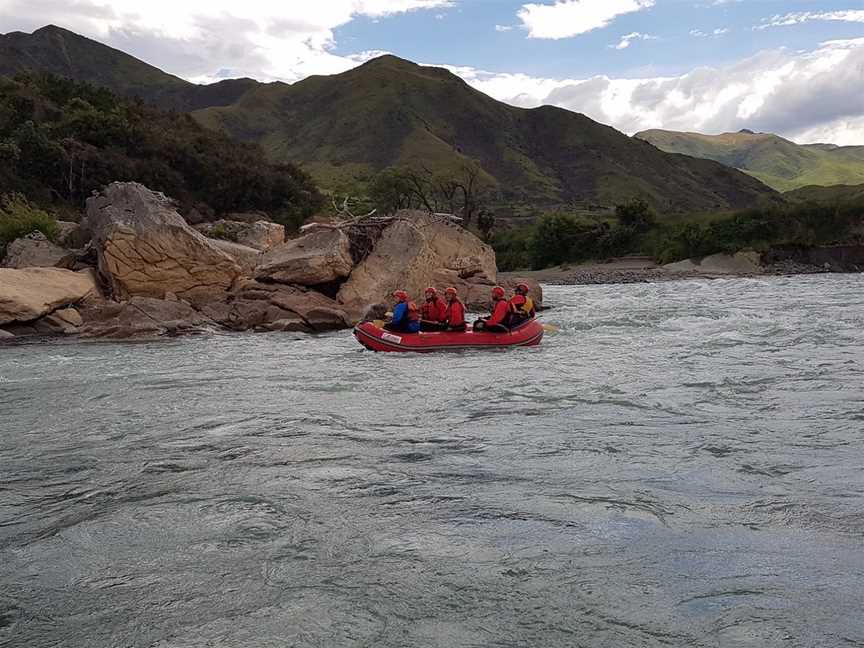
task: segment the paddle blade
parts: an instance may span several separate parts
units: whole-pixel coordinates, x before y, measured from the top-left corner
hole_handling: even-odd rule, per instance
[[[560,329],[557,327],[553,325],[547,324],[543,323],[545,324],[542,324],[544,331],[550,333],[558,333]]]

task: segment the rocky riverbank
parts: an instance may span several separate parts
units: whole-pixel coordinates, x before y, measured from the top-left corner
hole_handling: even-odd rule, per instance
[[[689,260],[661,266],[654,263],[650,257],[629,257],[602,263],[592,263],[573,266],[562,266],[536,271],[524,271],[516,274],[548,285],[584,285],[650,283],[694,279],[767,276],[860,272],[864,271],[864,246],[833,246],[808,249],[783,250],[775,249],[765,253],[743,252],[733,255],[716,254],[700,260]],[[508,277],[511,273],[502,273],[502,277]]]
[[[81,224],[65,224],[64,240],[83,242],[78,249],[67,249],[35,234],[13,242],[0,273],[0,338],[7,340],[22,336],[62,334],[93,338],[122,338],[227,330],[318,332],[351,327],[368,312],[383,312],[393,290],[401,287],[419,298],[425,286],[456,286],[469,308],[488,308],[490,288],[499,281],[494,251],[474,235],[442,217],[422,212],[401,212],[389,217],[316,224],[300,237],[286,241],[283,226],[265,221],[223,221],[191,227],[170,199],[137,183],[114,183],[87,201],[87,214]],[[535,300],[542,304],[540,285],[529,280]],[[232,240],[210,238],[206,234],[226,236]]]

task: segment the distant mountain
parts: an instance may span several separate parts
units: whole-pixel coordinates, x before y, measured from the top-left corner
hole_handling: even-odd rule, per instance
[[[250,79],[232,79],[209,85],[196,85],[164,72],[125,53],[51,24],[30,34],[15,32],[0,36],[0,75],[11,76],[20,72],[50,73],[55,75],[96,84],[123,95],[138,97],[159,108],[186,112],[205,107],[229,105],[258,83]]]
[[[244,141],[260,142],[273,158],[299,160],[315,177],[329,179],[367,174],[389,166],[423,164],[438,171],[456,168],[468,158],[477,160],[485,172],[495,179],[505,200],[549,205],[585,201],[609,206],[633,197],[641,197],[664,211],[715,211],[752,205],[761,199],[780,200],[772,190],[744,174],[709,161],[665,153],[577,113],[548,106],[527,110],[504,104],[481,93],[444,68],[424,67],[393,56],[383,56],[340,75],[311,77],[291,85],[258,86],[231,106],[206,109],[192,113],[201,123]]]
[[[761,201],[781,202],[778,194],[748,175],[708,160],[668,154],[577,113],[548,106],[527,110],[504,104],[484,95],[447,70],[420,66],[393,56],[380,57],[341,75],[311,77],[292,85],[280,83],[263,84],[247,79],[231,80],[208,86],[193,85],[117,50],[57,27],[49,26],[30,34],[12,33],[0,37],[0,76],[25,71],[50,73],[103,86],[115,92],[138,97],[158,107],[190,112],[201,124],[242,141],[260,144],[274,162],[299,162],[326,188],[346,180],[365,180],[388,166],[421,165],[434,171],[447,171],[461,166],[469,159],[478,160],[486,176],[496,182],[502,201],[544,206],[583,203],[609,206],[639,196],[664,212],[707,212],[747,207]]]
[[[716,135],[659,130],[648,130],[636,134],[634,137],[648,142],[666,152],[679,153],[717,161],[726,165],[746,172],[779,191],[788,191],[809,185],[864,184],[864,146],[839,146],[831,144],[799,145],[776,135],[743,130],[736,133],[727,133]]]

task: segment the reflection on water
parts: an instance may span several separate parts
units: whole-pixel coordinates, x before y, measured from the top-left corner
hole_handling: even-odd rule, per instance
[[[858,276],[550,288],[548,320],[562,329],[536,349],[421,356],[364,352],[347,332],[312,338],[286,334],[217,336],[131,344],[63,343],[0,347],[0,646],[150,647],[233,646],[864,646],[864,472],[864,296]]]

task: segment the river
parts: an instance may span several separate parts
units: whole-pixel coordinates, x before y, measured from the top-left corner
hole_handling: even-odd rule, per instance
[[[434,355],[375,354],[362,350],[347,331],[313,337],[284,334],[231,334],[131,343],[45,343],[0,347],[0,647],[41,647],[370,646],[695,647],[864,646],[864,281],[860,275],[676,282],[621,286],[548,287],[545,320],[561,328],[538,348]]]

